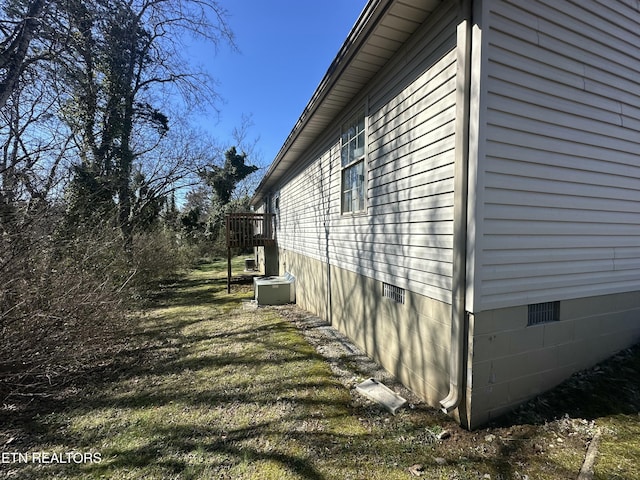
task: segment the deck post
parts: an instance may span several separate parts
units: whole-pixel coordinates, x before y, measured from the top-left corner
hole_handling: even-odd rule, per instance
[[[231,293],[231,276],[232,272],[231,265],[231,249],[232,248],[228,247],[227,252],[227,293]]]
[[[230,231],[230,218],[228,215],[226,218],[226,234],[227,256],[227,293],[231,293],[231,254]]]

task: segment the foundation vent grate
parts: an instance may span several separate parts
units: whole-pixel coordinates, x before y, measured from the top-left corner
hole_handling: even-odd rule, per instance
[[[388,298],[398,303],[403,304],[405,303],[405,289],[389,284],[383,282],[383,297]]]
[[[560,317],[560,304],[559,300],[554,302],[548,302],[528,305],[528,326],[529,326],[552,322],[559,321]]]

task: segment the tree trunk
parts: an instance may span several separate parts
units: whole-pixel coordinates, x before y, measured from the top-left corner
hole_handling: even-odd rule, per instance
[[[17,25],[11,35],[12,40],[0,54],[0,68],[5,70],[4,78],[0,85],[0,108],[4,107],[19,81],[24,68],[28,49],[40,21],[39,18],[48,4],[50,0],[32,0],[29,5],[25,18]]]

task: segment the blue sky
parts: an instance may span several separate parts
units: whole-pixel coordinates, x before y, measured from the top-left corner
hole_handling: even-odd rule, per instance
[[[211,50],[198,50],[198,58],[191,59],[196,63],[202,64],[218,82],[217,90],[222,98],[219,117],[212,115],[203,121],[202,127],[223,143],[232,142],[231,133],[241,123],[242,115],[251,115],[253,124],[248,133],[249,139],[259,138],[256,146],[257,162],[262,166],[270,165],[341,46],[365,5],[367,0],[218,0],[220,4],[229,11],[229,22],[234,33],[240,52],[234,53],[223,45],[215,56]]]

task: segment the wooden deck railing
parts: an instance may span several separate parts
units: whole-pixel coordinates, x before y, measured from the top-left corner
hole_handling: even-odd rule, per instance
[[[237,213],[226,216],[226,225],[227,245],[229,248],[240,247],[240,248],[271,245],[275,244],[274,214]]]
[[[274,214],[239,213],[235,213],[226,216],[226,240],[228,257],[227,262],[228,266],[227,279],[227,290],[230,294],[231,286],[231,248],[244,248],[275,245],[275,235]]]

